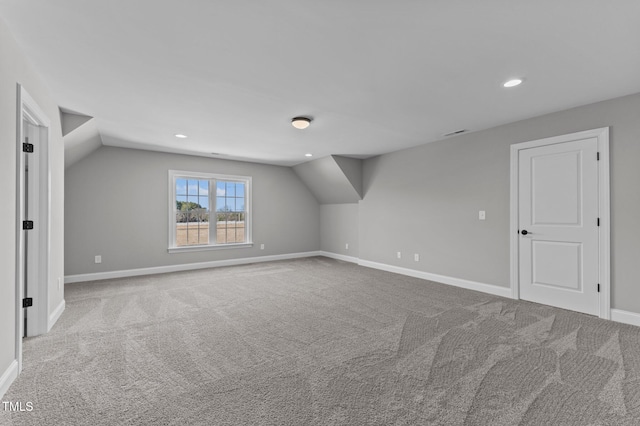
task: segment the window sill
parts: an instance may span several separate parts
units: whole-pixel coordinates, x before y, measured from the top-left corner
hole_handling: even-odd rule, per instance
[[[199,245],[179,247],[172,247],[168,248],[168,253],[175,253],[192,252],[199,251],[222,250],[229,249],[250,248],[254,246],[252,242],[247,243],[224,244],[214,245]]]

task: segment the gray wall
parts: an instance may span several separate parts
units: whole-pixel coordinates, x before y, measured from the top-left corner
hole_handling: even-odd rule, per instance
[[[322,204],[357,203],[361,198],[361,188],[362,160],[348,158],[347,157],[329,156],[299,164],[293,167],[293,170],[309,189],[321,205]]]
[[[640,93],[526,120],[365,160],[364,171],[364,198],[360,203],[359,218],[360,258],[437,274],[509,287],[509,189],[510,145],[516,143],[611,125],[611,153],[612,307],[640,313],[640,281],[637,264],[640,259],[640,138]],[[487,221],[478,221],[478,210],[486,210]],[[422,261],[414,262],[412,253],[419,253]],[[403,259],[396,259],[396,251],[403,251]]]
[[[322,251],[340,254],[357,258],[359,254],[358,219],[358,204],[326,204],[320,206],[321,246]],[[345,249],[347,242],[349,245],[349,249]]]
[[[362,174],[363,160],[336,155],[331,156],[338,165],[345,175],[358,195],[359,196],[358,201],[362,198]]]
[[[58,306],[63,297],[63,291],[57,291],[57,277],[63,277],[63,215],[64,183],[64,153],[58,109],[36,73],[22,54],[4,22],[0,19],[0,177],[1,182],[0,193],[4,203],[4,208],[0,209],[0,376],[15,357],[15,316],[16,298],[15,294],[16,242],[16,118],[16,84],[20,83],[36,101],[51,121],[50,137],[51,171],[51,206],[52,210],[51,235],[51,260],[49,281],[49,311]]]
[[[141,268],[270,255],[315,251],[320,250],[320,223],[318,202],[290,168],[275,166],[104,146],[67,169],[66,181],[65,218],[67,228],[65,246],[66,257],[65,274],[70,275]],[[170,169],[178,170],[252,176],[253,230],[254,247],[168,254],[168,173]],[[94,255],[102,255],[102,264],[94,264]],[[265,250],[260,250],[260,243],[265,244]]]

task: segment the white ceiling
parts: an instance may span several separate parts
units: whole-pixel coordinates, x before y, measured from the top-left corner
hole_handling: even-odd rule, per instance
[[[317,158],[332,154],[366,157],[442,139],[443,134],[463,128],[474,131],[554,111],[640,91],[640,0],[323,0],[216,1],[208,0],[0,0],[0,14],[63,108],[94,116],[104,144],[207,155],[215,151],[228,157],[288,166],[310,160],[303,155],[310,151]],[[289,126],[290,118],[297,115],[313,116],[312,127],[302,131]],[[513,89],[502,88],[502,82],[513,76],[524,76],[525,84]],[[176,132],[190,136],[186,140],[175,139]]]

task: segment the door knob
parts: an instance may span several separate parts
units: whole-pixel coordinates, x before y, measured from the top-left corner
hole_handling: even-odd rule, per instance
[[[523,235],[527,235],[529,232],[526,230],[522,230],[521,233]]]

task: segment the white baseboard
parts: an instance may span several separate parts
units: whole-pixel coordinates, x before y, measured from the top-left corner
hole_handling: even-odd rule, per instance
[[[64,299],[63,299],[53,312],[49,315],[47,330],[47,332],[50,331],[53,326],[58,320],[64,311],[65,309],[66,303]]]
[[[358,264],[359,260],[357,257],[348,256],[336,253],[323,251],[320,251],[318,255],[322,256],[335,259],[340,260],[347,262]]]
[[[0,400],[2,398],[13,382],[17,378],[18,374],[18,364],[16,360],[13,360],[9,366],[2,374],[0,377]]]
[[[368,267],[418,278],[468,289],[508,298],[512,298],[512,290],[508,287],[504,287],[462,279],[446,276],[405,268],[364,260],[359,260],[358,265]]]
[[[640,314],[638,313],[616,309],[611,309],[611,320],[622,323],[638,326],[640,326]]]
[[[285,254],[254,257],[223,260],[204,262],[154,267],[114,271],[73,275],[65,276],[64,280],[65,284],[71,283],[91,281],[147,275],[200,269],[256,263],[317,256],[320,256],[321,251],[314,251],[310,252],[305,252]]]

